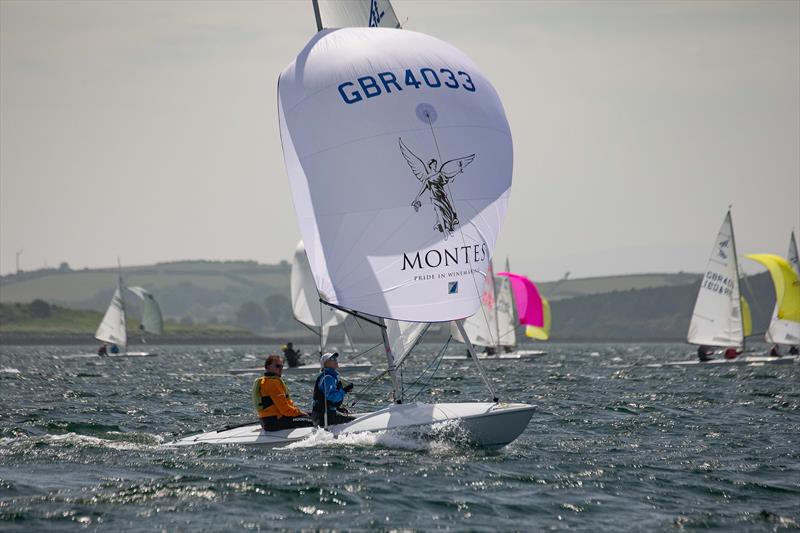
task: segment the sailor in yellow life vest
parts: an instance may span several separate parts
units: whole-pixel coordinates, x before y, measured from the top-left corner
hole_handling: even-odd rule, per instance
[[[265,375],[255,380],[252,393],[253,403],[261,423],[262,427],[265,431],[272,431],[302,427],[309,427],[314,425],[308,414],[297,407],[291,399],[286,386],[281,378],[283,366],[283,360],[281,356],[273,354],[267,357],[265,361]]]

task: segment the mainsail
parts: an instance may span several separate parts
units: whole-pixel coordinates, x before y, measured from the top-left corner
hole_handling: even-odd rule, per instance
[[[490,262],[481,300],[481,306],[478,312],[464,320],[463,326],[473,344],[481,346],[497,346],[499,337],[498,332],[498,321],[496,305],[495,279],[492,266]],[[464,340],[455,324],[451,323],[450,328],[453,339],[464,344]]]
[[[163,317],[159,306],[152,294],[143,288],[137,286],[126,288],[142,299],[142,312],[141,327],[143,331],[147,333],[159,335],[163,334]]]
[[[95,334],[95,338],[103,342],[117,345],[124,351],[127,344],[126,322],[124,301],[119,284],[115,291],[109,306]]]
[[[701,282],[687,337],[689,343],[710,346],[734,347],[741,348],[744,342],[743,319],[742,306],[740,298],[739,271],[731,215],[728,211],[714,243],[705,273]]]
[[[320,350],[324,349],[327,343],[329,329],[343,322],[346,317],[344,313],[334,310],[320,302],[320,297],[325,297],[319,293],[315,284],[303,242],[301,240],[297,245],[293,259],[290,278],[290,287],[292,299],[293,316],[301,323],[311,328],[317,328],[316,332],[320,335]]]
[[[415,32],[382,28],[347,28],[319,32],[280,76],[278,89],[281,141],[298,220],[316,286],[327,301],[349,309],[391,319],[422,322],[440,322],[461,319],[478,312],[492,252],[506,212],[512,176],[512,139],[503,108],[494,88],[468,56],[443,41]]]
[[[786,345],[796,345],[800,344],[800,323],[786,320],[778,319],[779,306],[777,300],[768,330],[765,336],[766,341],[770,343]],[[798,257],[798,251],[793,231],[790,236],[790,241],[787,259],[794,272],[800,277],[800,261]]]
[[[317,30],[351,27],[377,27],[400,28],[400,23],[389,0],[312,0],[317,24]]]

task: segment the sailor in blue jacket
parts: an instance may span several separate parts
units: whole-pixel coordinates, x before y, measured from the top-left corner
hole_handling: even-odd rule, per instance
[[[340,379],[337,371],[338,367],[338,353],[327,352],[320,357],[320,363],[322,370],[315,383],[313,397],[312,418],[317,425],[322,426],[346,423],[356,418],[348,415],[346,410],[342,405],[346,394],[353,389],[353,384],[344,382]]]

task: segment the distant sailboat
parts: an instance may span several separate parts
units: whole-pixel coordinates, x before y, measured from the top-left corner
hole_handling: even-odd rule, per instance
[[[770,329],[767,333],[767,339],[771,342],[795,347],[800,345],[800,278],[792,263],[776,255],[768,254],[749,254],[748,258],[756,261],[767,267],[772,278],[776,297],[775,315],[770,325]]]
[[[769,327],[764,339],[769,343],[781,346],[796,346],[800,345],[800,322],[779,318],[780,295],[776,294],[776,302]],[[798,257],[798,249],[796,244],[794,232],[791,232],[789,247],[787,258],[789,265],[796,275],[800,278],[800,261]],[[784,287],[788,284],[784,283]]]
[[[517,350],[517,328],[519,307],[514,296],[513,282],[510,276],[502,274],[495,277],[492,265],[490,264],[481,301],[481,307],[478,312],[464,320],[464,327],[473,343],[486,349],[486,353],[478,356],[482,359],[493,360],[536,358],[546,353],[540,350]],[[451,334],[456,342],[465,343],[455,323],[451,323]],[[527,296],[521,296],[525,300],[521,302],[523,314],[529,313]],[[448,356],[447,359],[458,359],[458,357]],[[536,305],[531,300],[530,305]]]
[[[734,235],[730,210],[726,214],[713,246],[706,270],[701,282],[689,327],[687,339],[690,344],[713,347],[733,348],[740,352],[744,346],[745,330],[744,301],[740,292],[740,276]]]
[[[120,271],[118,275],[118,283],[109,305],[94,335],[96,339],[113,348],[107,357],[130,357],[153,356],[158,354],[153,352],[139,351],[128,351],[128,344],[126,310],[124,295],[125,288]],[[141,334],[148,333],[159,335],[163,333],[163,322],[160,309],[152,294],[141,287],[126,287],[132,292],[142,299],[142,319],[140,323]],[[78,354],[80,355],[65,356],[61,358],[94,357],[99,354]],[[118,352],[114,353],[113,346]]]

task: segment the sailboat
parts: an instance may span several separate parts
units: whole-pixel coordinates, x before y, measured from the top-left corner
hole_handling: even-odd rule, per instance
[[[486,352],[478,357],[483,360],[505,360],[528,359],[539,357],[546,352],[538,350],[517,350],[517,318],[515,300],[512,290],[512,280],[507,276],[500,276],[496,280],[491,263],[481,300],[481,308],[477,313],[464,320],[464,327],[474,345],[484,347]],[[465,342],[461,335],[456,323],[451,323],[451,334],[454,340],[461,343]],[[463,359],[457,356],[445,356],[449,360]]]
[[[520,325],[526,327],[526,336],[528,327],[545,328],[545,312],[544,301],[534,283],[526,277],[509,271],[508,262],[506,262],[506,271],[497,274],[510,283],[513,307],[516,313],[515,326]],[[517,358],[532,358],[541,357],[547,353],[543,350],[516,350]],[[549,335],[549,322],[547,326]],[[547,311],[549,312],[549,305]]]
[[[791,283],[776,283],[776,302],[770,323],[765,336],[765,341],[782,348],[784,354],[790,347],[800,345],[800,323],[784,318],[779,317],[780,303],[783,295],[777,293],[779,286],[783,286],[783,291],[790,290]],[[789,247],[787,258],[790,268],[800,278],[800,262],[794,232],[791,232]],[[774,270],[770,269],[771,275]]]
[[[706,270],[701,281],[688,332],[687,339],[690,344],[714,348],[734,349],[740,352],[744,350],[745,338],[751,334],[752,328],[749,306],[740,291],[740,272],[730,209],[729,207],[713,245]],[[655,368],[665,366],[682,366],[732,364],[758,364],[770,362],[775,358],[741,355],[733,359],[719,358],[703,361],[696,359],[646,365]]]
[[[360,415],[354,421],[326,428],[334,435],[381,431],[397,428],[428,428],[443,421],[458,424],[474,444],[490,448],[501,448],[516,439],[526,429],[535,408],[530,404],[501,402],[487,378],[462,322],[479,310],[490,259],[507,208],[512,176],[512,138],[502,105],[491,83],[462,51],[433,37],[411,31],[382,28],[347,28],[319,32],[281,75],[277,87],[281,140],[298,220],[316,287],[330,306],[358,317],[379,317],[394,401],[378,411]],[[400,323],[440,323],[455,321],[491,398],[488,402],[440,403],[405,402],[397,368],[407,360],[394,353],[392,331],[404,329]],[[235,443],[277,445],[305,438],[319,429],[307,428],[266,432],[257,424],[186,437],[176,445]]]
[[[117,346],[118,353],[107,353],[106,357],[132,357],[155,356],[156,352],[146,351],[131,351],[127,350],[128,344],[126,310],[124,295],[125,288],[142,299],[142,318],[140,324],[141,341],[146,344],[145,333],[158,335],[163,334],[163,321],[160,309],[153,295],[142,287],[124,287],[121,272],[118,275],[117,286],[107,309],[95,333],[94,338],[110,346]],[[99,357],[98,353],[63,355],[60,359],[70,359]]]
[[[348,314],[321,303],[325,296],[319,293],[315,284],[302,239],[296,247],[292,263],[290,279],[290,285],[293,313],[296,320],[319,337],[319,351],[311,356],[312,362],[294,367],[288,367],[283,371],[287,375],[299,374],[314,375],[320,374],[319,355],[325,352],[328,347],[328,337],[330,328],[344,323]],[[339,366],[339,370],[346,373],[359,372],[369,372],[373,364],[364,361],[358,362],[348,362],[342,361]],[[229,373],[236,375],[245,374],[259,374],[264,372],[264,367],[257,368],[238,368],[230,369]]]
[[[775,313],[766,336],[771,343],[788,345],[797,348],[800,343],[800,277],[791,262],[772,254],[751,254],[746,257],[760,263],[768,269],[772,278],[776,297]],[[782,359],[797,359],[796,358],[780,358]]]

